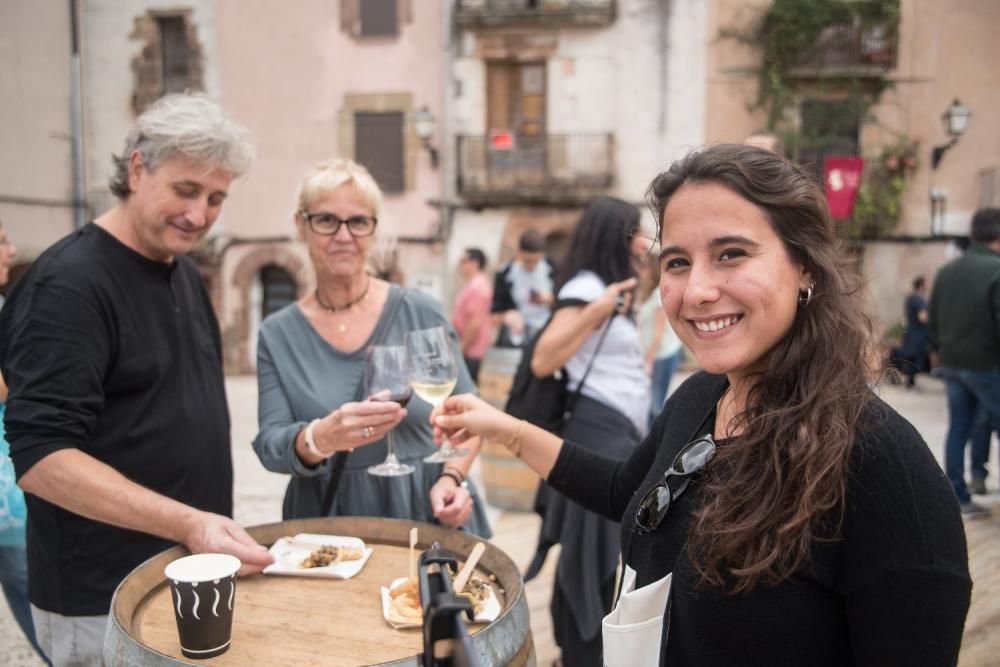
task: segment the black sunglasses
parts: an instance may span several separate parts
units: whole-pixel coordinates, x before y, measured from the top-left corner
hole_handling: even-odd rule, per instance
[[[374,233],[377,222],[376,217],[359,215],[343,219],[334,214],[325,212],[309,213],[303,210],[299,214],[307,223],[315,234],[331,236],[336,234],[342,225],[346,224],[350,234],[355,237],[369,236]]]
[[[676,456],[660,482],[649,490],[640,502],[634,518],[640,533],[648,533],[658,528],[668,512],[671,505],[684,491],[690,482],[692,476],[703,468],[715,454],[716,444],[711,434],[706,434],[684,446]],[[676,491],[671,491],[668,481],[671,476],[682,477],[683,482]]]

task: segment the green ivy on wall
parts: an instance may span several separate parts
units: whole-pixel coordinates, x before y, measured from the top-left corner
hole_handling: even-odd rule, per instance
[[[720,35],[759,47],[762,53],[762,65],[759,73],[758,94],[753,108],[765,111],[768,129],[782,138],[789,155],[813,154],[837,145],[838,139],[853,133],[856,137],[865,122],[870,122],[870,109],[891,84],[885,78],[857,71],[858,62],[846,62],[842,67],[823,60],[823,50],[839,26],[856,40],[865,35],[876,36],[889,46],[895,44],[900,18],[899,0],[774,0],[757,24],[748,31],[723,30]],[[890,233],[898,223],[907,177],[915,167],[916,145],[904,138],[882,149],[875,160],[867,156],[864,174],[851,219],[841,226],[842,235],[851,239],[872,239]],[[877,50],[865,52],[869,64],[884,66],[891,62],[894,54]],[[821,101],[810,106],[808,129],[803,129],[804,100]]]
[[[792,73],[798,69],[821,41],[824,31],[833,26],[851,26],[862,33],[866,31],[879,31],[887,39],[896,36],[899,23],[899,0],[774,0],[754,32],[743,36],[763,49],[763,57],[759,80],[757,107],[765,110],[769,130],[780,130],[787,116],[787,111],[795,107],[800,97],[800,78]],[[887,83],[880,81],[873,92],[864,96],[878,98]],[[857,88],[857,82],[847,75],[847,83],[853,88]]]
[[[901,138],[895,143],[884,148],[875,160],[866,160],[864,176],[855,201],[851,219],[844,224],[841,231],[845,237],[859,240],[879,238],[892,231],[898,222],[901,214],[901,202],[907,178],[917,167],[918,144]]]

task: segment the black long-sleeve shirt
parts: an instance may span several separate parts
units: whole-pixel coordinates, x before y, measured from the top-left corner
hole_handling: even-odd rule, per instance
[[[625,560],[638,574],[637,586],[643,586],[673,572],[671,596],[661,652],[661,664],[710,666],[793,665],[828,666],[955,665],[971,593],[965,536],[956,500],[946,479],[919,434],[907,421],[873,395],[852,455],[841,540],[816,545],[812,557],[794,577],[776,585],[758,585],[751,593],[732,595],[714,587],[696,587],[699,578],[687,554],[687,534],[701,494],[696,479],[673,504],[660,528],[646,535],[636,532],[634,518],[639,499],[660,480],[679,450],[703,430],[725,385],[725,378],[700,373],[685,382],[671,397],[649,436],[626,462],[616,462],[570,443],[563,447],[548,481],[555,488],[594,511],[622,521],[622,552]]]
[[[203,284],[192,261],[183,257],[170,264],[152,261],[131,250],[97,225],[91,224],[61,240],[40,256],[16,285],[0,315],[0,366],[11,390],[4,421],[18,478],[47,456],[62,449],[75,448],[111,466],[130,479],[154,491],[203,510],[231,515],[233,478],[218,325]],[[138,564],[171,545],[167,540],[84,518],[27,493],[28,523],[29,598],[39,608],[70,616],[107,614],[115,586]]]

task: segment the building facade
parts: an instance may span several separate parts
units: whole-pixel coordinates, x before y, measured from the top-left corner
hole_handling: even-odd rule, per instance
[[[930,4],[913,0],[898,0],[898,28],[881,31],[878,25],[829,25],[801,55],[789,77],[793,99],[779,125],[799,137],[825,135],[827,144],[819,146],[803,141],[788,157],[812,164],[821,177],[820,159],[828,154],[851,154],[865,157],[865,171],[889,172],[900,178],[901,190],[894,198],[898,213],[875,234],[861,233],[854,243],[878,314],[885,329],[901,321],[903,300],[913,278],[921,274],[931,280],[937,268],[954,254],[951,238],[967,234],[971,215],[980,206],[1000,206],[1000,78],[990,64],[1000,58],[1000,44],[993,34],[1000,23],[1000,3],[984,0],[949,0]],[[756,107],[764,46],[746,37],[755,34],[772,3],[768,0],[714,0],[708,4],[709,60],[706,136],[708,142],[739,141],[768,123],[767,111]],[[973,113],[963,134],[952,143],[941,117],[956,99]],[[860,114],[847,103],[855,92],[881,91],[874,103]],[[935,147],[948,146],[935,169],[932,157]]]
[[[558,259],[585,204],[597,194],[611,194],[641,206],[644,190],[656,172],[705,140],[706,22],[704,3],[694,0],[552,0],[545,2],[490,0],[458,0],[455,4],[454,36],[451,43],[452,84],[447,142],[455,153],[448,179],[453,220],[448,248],[449,263],[455,262],[466,246],[480,246],[495,266],[513,255],[519,235],[529,227],[540,231],[547,237],[550,254]]]
[[[0,106],[0,221],[18,250],[14,273],[55,241],[73,230],[77,200],[74,188],[74,144],[78,144],[79,135],[74,133],[71,77],[72,71],[73,33],[69,3],[37,3],[30,0],[12,0],[0,4],[0,100],[5,101]]]
[[[250,372],[254,367],[257,330],[263,317],[314,288],[314,278],[304,245],[294,227],[295,191],[307,168],[332,157],[349,157],[367,166],[384,191],[386,201],[378,232],[397,236],[396,252],[376,259],[377,269],[441,298],[445,275],[442,257],[442,214],[434,202],[442,198],[442,171],[418,134],[417,120],[433,120],[438,128],[442,125],[446,4],[413,0],[299,0],[292,11],[284,11],[268,0],[217,0],[221,103],[236,119],[249,128],[257,143],[258,159],[249,177],[233,189],[215,240],[201,258],[218,279],[216,292],[229,372]],[[432,133],[425,144],[436,151],[441,142]]]

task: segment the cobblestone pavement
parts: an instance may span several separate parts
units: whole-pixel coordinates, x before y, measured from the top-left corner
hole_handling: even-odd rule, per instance
[[[982,498],[983,504],[993,507],[994,513],[990,518],[966,522],[970,563],[974,584],[972,604],[967,622],[960,662],[961,667],[1000,666],[1000,493],[995,475],[989,481],[991,494]],[[284,476],[266,472],[260,465],[249,444],[256,433],[256,385],[253,377],[239,377],[227,381],[233,424],[233,445],[236,483],[235,513],[238,521],[250,525],[280,520],[280,505],[286,481]],[[932,378],[920,377],[918,391],[906,391],[897,387],[884,387],[881,391],[884,398],[916,426],[937,456],[941,458],[947,419],[943,386]],[[494,511],[490,514],[496,533],[494,541],[523,567],[528,562],[537,532],[537,520],[533,515]],[[556,655],[547,609],[554,558],[550,557],[548,570],[526,588],[532,615],[532,626],[539,665],[548,665]],[[37,667],[42,664],[32,654],[4,604],[0,603],[0,664],[12,667]],[[999,468],[994,458],[993,469]]]

